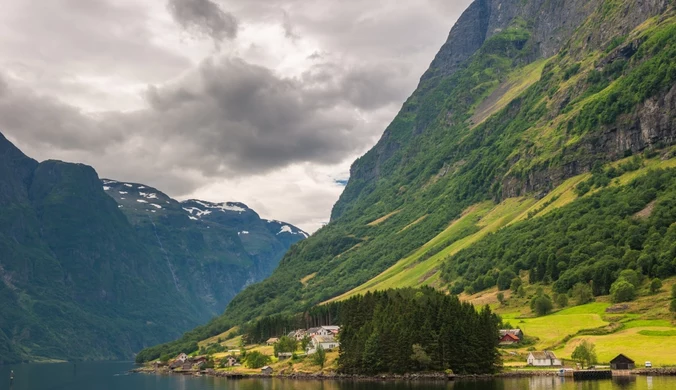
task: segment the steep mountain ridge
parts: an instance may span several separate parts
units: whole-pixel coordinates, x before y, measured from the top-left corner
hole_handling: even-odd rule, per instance
[[[472,287],[490,288],[490,261],[486,261],[477,272],[468,260],[460,270],[441,265],[463,255],[454,249],[470,249],[507,225],[543,208],[563,206],[573,200],[577,204],[568,211],[589,205],[576,191],[564,191],[558,186],[572,186],[565,180],[584,174],[605,185],[618,178],[618,169],[603,165],[631,155],[664,151],[675,142],[676,122],[672,96],[676,80],[676,16],[672,2],[660,0],[520,1],[476,0],[461,17],[438,56],[375,147],[352,165],[350,181],[333,210],[331,223],[290,250],[270,278],[249,287],[233,299],[223,315],[172,344],[144,352],[144,358],[175,347],[185,347],[194,338],[214,335],[261,316],[298,313],[357,288],[359,292],[375,287],[397,287],[398,275],[406,285],[432,284],[443,289],[481,282]],[[607,239],[599,243],[610,253],[619,253],[624,242]],[[377,276],[390,268],[394,272],[379,286]],[[622,198],[624,191],[608,191],[603,199]],[[588,243],[574,240],[566,250],[574,251]],[[538,268],[537,262],[520,263],[524,270]],[[584,266],[590,269],[599,258],[589,257]],[[566,200],[550,194],[566,192]],[[654,174],[645,187],[648,192],[654,181]],[[632,226],[630,217],[622,227]],[[580,186],[588,178],[578,177]],[[527,225],[540,227],[538,220]],[[467,247],[456,248],[462,240]],[[442,268],[449,270],[442,279]]]
[[[94,169],[85,165],[52,161],[38,162],[26,156],[5,138],[0,135],[0,292],[0,363],[40,359],[126,359],[145,346],[168,340],[221,312],[230,299],[245,286],[269,275],[289,246],[307,235],[289,224],[261,220],[254,211],[241,204],[236,204],[248,218],[230,219],[222,217],[195,221],[179,202],[150,187],[99,179]]]

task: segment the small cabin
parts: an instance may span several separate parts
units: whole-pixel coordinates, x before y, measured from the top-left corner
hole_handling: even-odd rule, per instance
[[[524,336],[524,334],[522,330],[517,328],[518,329],[500,329],[499,332],[499,337],[502,338],[506,335],[509,334],[513,336],[514,336],[520,340],[523,340]]]
[[[273,371],[272,367],[268,366],[264,366],[266,367],[261,368],[261,373],[265,375],[272,375]]]
[[[235,356],[231,355],[229,355],[222,360],[222,364],[226,367],[233,367],[237,362],[237,360]]]
[[[274,338],[269,338],[266,342],[266,343],[268,346],[276,344],[278,341],[279,343],[279,338],[278,338],[272,337]]]
[[[507,333],[499,339],[499,345],[509,345],[516,344],[520,342],[520,339],[516,336],[512,334],[508,333]]]
[[[610,365],[612,370],[630,370],[635,368],[635,363],[633,360],[622,354],[621,354],[616,357],[610,361]]]

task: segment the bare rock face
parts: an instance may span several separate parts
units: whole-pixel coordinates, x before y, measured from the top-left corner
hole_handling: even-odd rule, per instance
[[[570,156],[574,156],[569,161],[557,168],[546,167],[530,172],[524,180],[511,177],[504,178],[502,198],[514,197],[533,192],[547,192],[566,179],[590,171],[595,161],[613,161],[630,154],[635,154],[656,146],[676,143],[676,86],[672,86],[670,90],[647,100],[632,114],[622,116],[611,126],[606,126],[596,132],[589,135],[585,140],[569,151]]]
[[[575,31],[599,5],[603,0],[538,0],[534,1],[476,0],[463,14],[451,31],[447,41],[436,56],[429,69],[422,77],[422,81],[437,77],[451,75],[473,54],[481,47],[486,40],[510,26],[515,20],[519,19],[527,23],[532,23],[533,49],[533,59],[549,57],[556,54]]]

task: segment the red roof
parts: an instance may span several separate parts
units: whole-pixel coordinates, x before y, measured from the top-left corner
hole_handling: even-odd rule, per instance
[[[507,333],[499,340],[502,341],[512,341],[517,342],[521,340],[516,336],[512,334],[508,333]]]

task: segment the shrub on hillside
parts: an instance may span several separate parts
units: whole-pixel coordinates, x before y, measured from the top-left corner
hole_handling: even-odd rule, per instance
[[[594,297],[591,285],[579,282],[571,289],[571,294],[577,305],[581,305],[589,303],[593,301]]]
[[[258,351],[253,351],[248,353],[247,354],[245,360],[245,364],[248,368],[257,369],[263,367],[271,362],[270,356],[264,354]]]
[[[553,309],[553,304],[551,298],[545,294],[540,295],[536,295],[531,301],[530,307],[533,312],[539,316],[542,316],[550,313]]]
[[[660,279],[659,278],[655,278],[651,281],[650,288],[650,292],[653,294],[657,293],[662,287],[662,283]]]
[[[626,302],[633,300],[636,296],[636,289],[633,284],[624,279],[618,279],[611,287],[611,300],[613,303]]]

